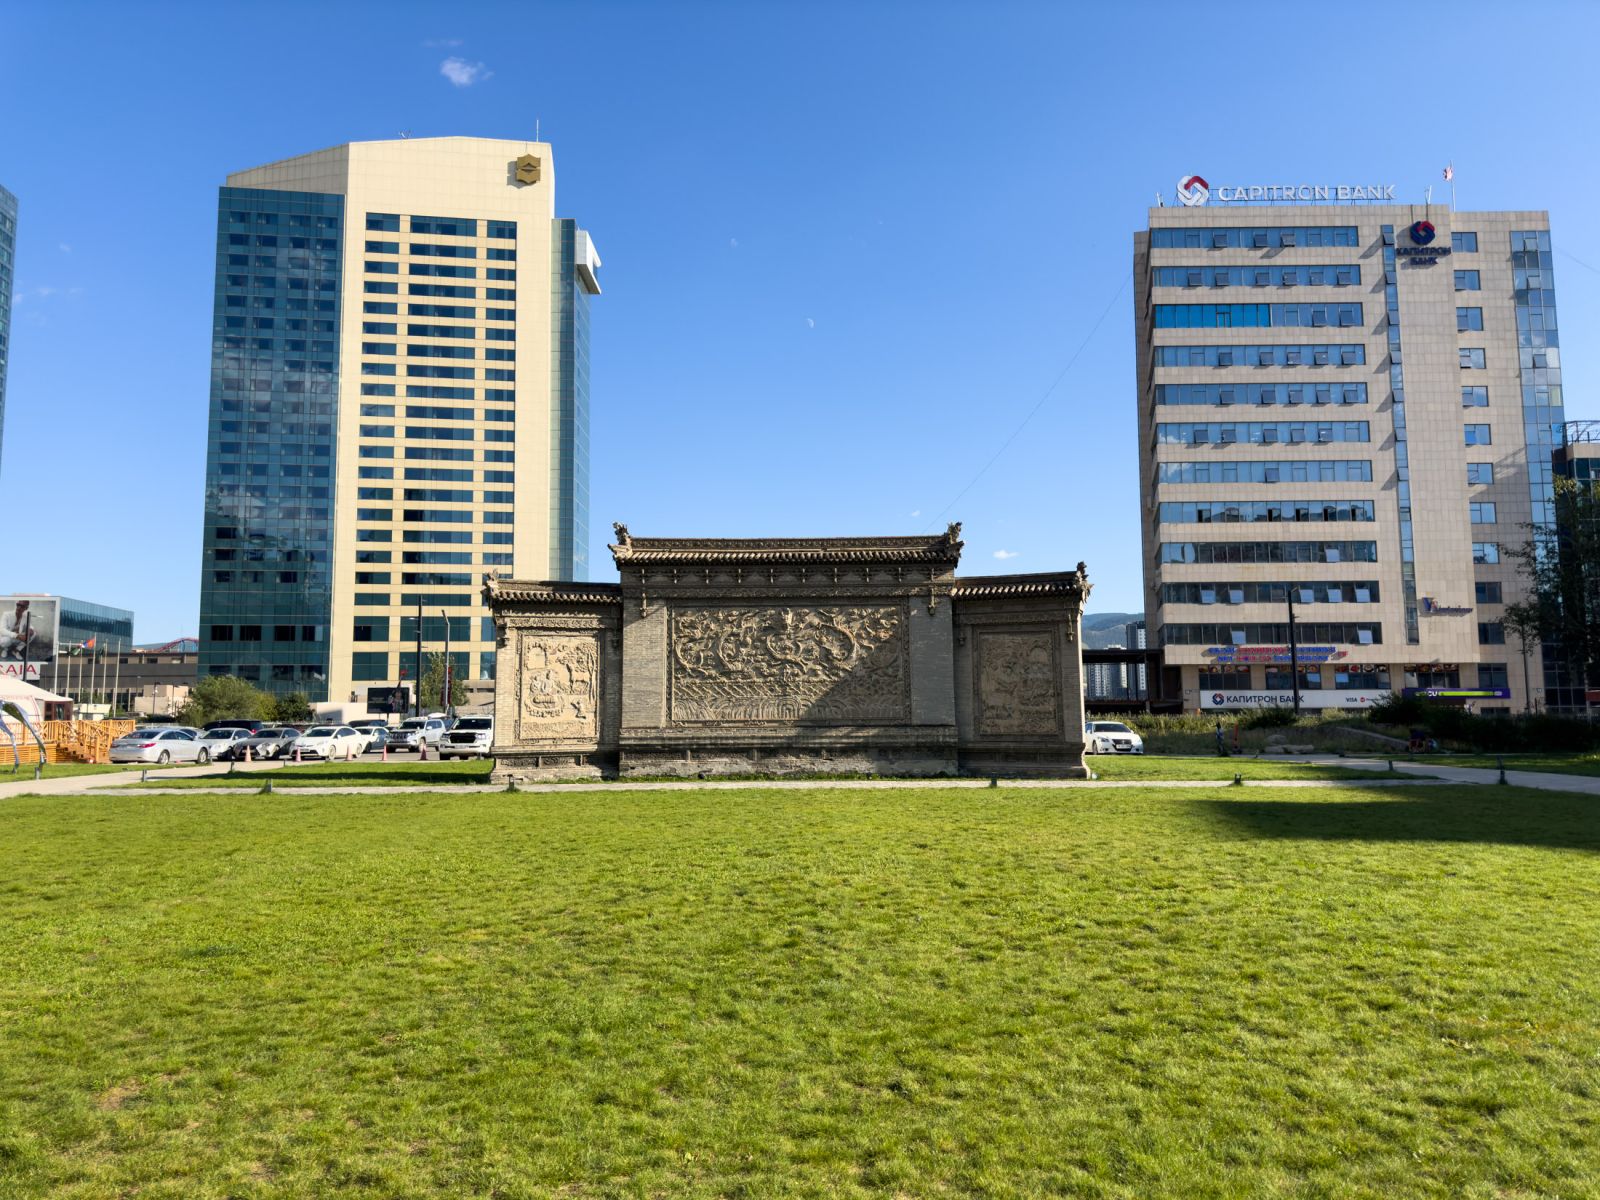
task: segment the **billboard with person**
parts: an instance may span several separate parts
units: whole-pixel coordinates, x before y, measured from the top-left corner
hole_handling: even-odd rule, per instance
[[[52,596],[7,595],[0,598],[0,675],[39,681],[44,670],[53,664],[58,649],[59,599]]]

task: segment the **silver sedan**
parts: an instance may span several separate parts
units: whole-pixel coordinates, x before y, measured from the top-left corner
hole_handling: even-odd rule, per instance
[[[110,762],[115,763],[146,763],[165,765],[175,762],[209,763],[211,752],[199,741],[199,731],[188,727],[150,727],[136,730],[115,740],[110,747]]]

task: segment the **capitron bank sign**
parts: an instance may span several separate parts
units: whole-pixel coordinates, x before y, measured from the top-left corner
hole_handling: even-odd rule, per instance
[[[1313,203],[1394,202],[1394,184],[1338,185],[1287,184],[1234,186],[1226,185],[1212,186],[1200,175],[1187,175],[1178,181],[1177,197],[1182,206],[1193,207],[1214,203],[1225,204],[1248,203]]]

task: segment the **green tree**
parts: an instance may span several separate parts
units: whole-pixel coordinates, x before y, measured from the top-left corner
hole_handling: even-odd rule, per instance
[[[190,691],[188,698],[176,714],[180,723],[198,727],[215,720],[230,719],[271,719],[277,706],[274,697],[243,679],[233,676],[221,675],[202,678]]]
[[[1525,698],[1525,711],[1531,711],[1532,692],[1529,666],[1531,645],[1538,640],[1547,621],[1537,600],[1529,599],[1505,605],[1501,621],[1504,630],[1517,638],[1521,650]]]
[[[428,656],[428,662],[419,686],[420,705],[423,713],[442,710],[444,706],[441,702],[445,671],[445,656],[441,653],[433,653]],[[465,705],[467,697],[465,687],[459,676],[459,672],[452,675],[449,703],[453,706]]]
[[[301,724],[310,722],[315,718],[308,698],[304,693],[296,691],[275,697],[273,719],[282,724]]]
[[[1507,620],[1506,629],[1526,630],[1557,652],[1590,689],[1600,685],[1600,498],[1593,485],[1559,477],[1554,484],[1554,523],[1524,526],[1530,536],[1522,546],[1509,552],[1528,586],[1527,608],[1515,614],[1516,628]]]

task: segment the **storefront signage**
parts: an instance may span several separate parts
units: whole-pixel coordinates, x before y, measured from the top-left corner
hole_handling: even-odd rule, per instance
[[[1509,699],[1511,694],[1509,688],[1416,688],[1408,687],[1403,689],[1403,695],[1407,697],[1421,697],[1435,699]]]
[[[1454,616],[1469,615],[1475,610],[1468,606],[1457,606],[1443,605],[1430,597],[1422,597],[1420,606],[1423,615],[1438,616]]]
[[[1290,650],[1287,645],[1269,646],[1210,646],[1202,652],[1205,656],[1214,660],[1217,664],[1290,663]],[[1296,648],[1295,660],[1298,664],[1309,665],[1338,661],[1347,658],[1348,652],[1330,645],[1301,645]]]
[[[1408,227],[1408,236],[1412,244],[1408,246],[1397,246],[1395,253],[1399,261],[1415,266],[1435,264],[1440,257],[1452,254],[1451,246],[1435,244],[1437,234],[1436,227],[1428,220],[1419,220]]]
[[[1184,207],[1202,206],[1210,202],[1226,204],[1245,203],[1343,203],[1357,202],[1382,203],[1395,201],[1395,185],[1312,185],[1308,184],[1227,186],[1212,187],[1199,175],[1187,175],[1178,182],[1177,198]]]
[[[1201,709],[1238,709],[1293,707],[1293,690],[1273,690],[1259,691],[1201,691]],[[1342,691],[1303,689],[1300,694],[1301,709],[1358,709],[1371,707],[1391,694],[1386,691]]]

